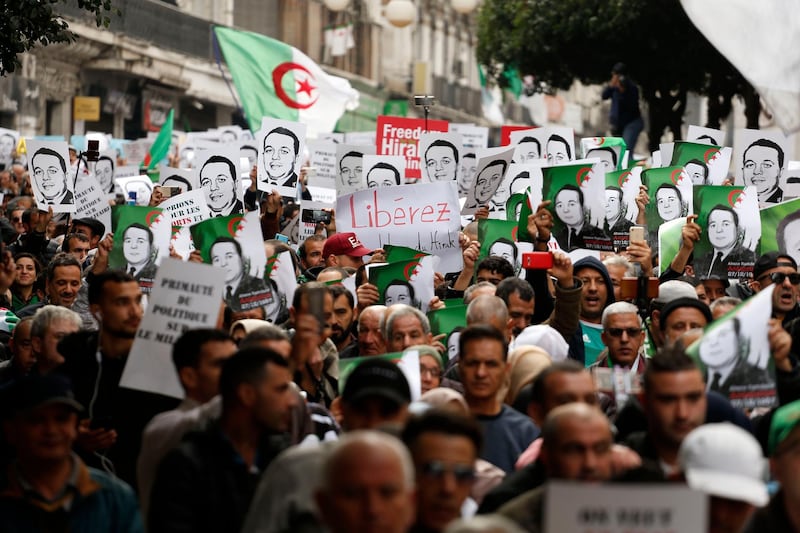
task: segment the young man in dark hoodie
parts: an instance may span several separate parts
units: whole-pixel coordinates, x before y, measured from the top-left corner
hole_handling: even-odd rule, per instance
[[[601,320],[604,309],[615,301],[612,280],[605,266],[599,259],[592,257],[586,257],[576,262],[574,266],[574,276],[582,282],[580,322],[585,352],[584,366],[588,367],[595,362],[605,347],[601,338],[602,328]]]

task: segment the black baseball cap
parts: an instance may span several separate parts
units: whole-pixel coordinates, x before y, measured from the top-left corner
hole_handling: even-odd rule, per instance
[[[366,361],[357,366],[348,377],[342,395],[342,402],[353,404],[369,397],[380,397],[391,401],[400,406],[411,403],[410,386],[405,376],[397,364],[380,358],[374,358]]]
[[[83,407],[75,398],[70,380],[63,376],[55,374],[44,375],[30,375],[19,379],[10,384],[5,390],[5,395],[7,408],[6,412],[12,415],[23,413],[52,404],[60,404],[68,406],[76,412],[83,412]]]
[[[775,251],[771,251],[763,254],[758,258],[754,265],[753,278],[757,281],[767,271],[780,266],[789,266],[797,270],[797,265],[795,261],[791,256]]]

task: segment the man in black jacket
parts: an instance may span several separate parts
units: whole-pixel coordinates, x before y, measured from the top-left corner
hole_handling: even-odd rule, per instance
[[[288,435],[290,412],[297,400],[291,389],[292,376],[286,359],[271,350],[254,347],[241,350],[225,361],[220,378],[220,391],[222,399],[222,413],[219,421],[203,431],[188,435],[180,445],[167,455],[160,465],[151,495],[148,528],[151,533],[184,531],[203,532],[239,532],[262,472],[276,455],[289,445]]]

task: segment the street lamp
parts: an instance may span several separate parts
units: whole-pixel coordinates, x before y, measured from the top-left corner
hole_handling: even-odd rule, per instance
[[[454,10],[462,14],[468,14],[472,12],[476,7],[478,3],[478,0],[451,0],[451,4]]]
[[[384,15],[389,22],[394,26],[400,28],[407,26],[413,22],[416,18],[416,8],[411,0],[391,0],[385,7]]]
[[[350,0],[323,0],[323,4],[330,10],[336,12],[342,11],[348,7]]]

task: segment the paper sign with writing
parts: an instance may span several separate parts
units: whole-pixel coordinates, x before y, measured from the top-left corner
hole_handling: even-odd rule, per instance
[[[472,124],[464,124],[450,123],[450,131],[461,135],[463,140],[463,147],[466,149],[483,149],[488,148],[488,142],[489,132],[487,127],[483,126],[476,126]]]
[[[161,394],[183,399],[184,393],[173,364],[171,355],[174,342],[187,330],[191,329],[216,327],[222,290],[222,284],[211,281],[223,278],[222,269],[199,263],[182,261],[168,258],[163,263],[156,277],[154,290],[150,298],[148,307],[138,330],[120,382],[121,387]]]
[[[354,232],[366,247],[373,249],[392,244],[406,246],[439,256],[442,260],[441,272],[456,272],[462,270],[463,264],[458,238],[461,225],[456,187],[454,182],[426,183],[361,191],[338,197],[336,207],[336,223],[338,232]]]
[[[406,157],[406,170],[405,177],[410,180],[418,180],[421,176],[421,168],[418,147],[418,142],[422,133],[426,132],[426,123],[425,119],[384,116],[379,116],[377,120],[377,135],[376,142],[378,155],[401,155]],[[427,131],[448,132],[449,125],[447,121],[428,119],[427,124]]]
[[[683,533],[704,533],[707,527],[708,499],[705,495],[696,492],[681,484],[670,485],[666,484],[586,484],[552,481],[546,487],[544,510],[544,533],[625,533],[629,532],[644,533],[678,532]]]
[[[162,202],[159,206],[169,214],[172,226],[189,226],[210,218],[210,211],[205,201],[205,193],[200,189],[195,189],[173,197]]]
[[[335,181],[337,173],[337,161],[336,157],[337,151],[337,144],[332,142],[308,141],[309,159],[309,166],[315,169],[309,175],[313,174],[317,179],[318,186],[323,186],[329,188],[335,188]]]
[[[76,193],[75,197],[76,201],[76,218],[93,218],[103,223],[107,232],[111,232],[111,206],[106,193],[102,190],[100,185],[93,175],[85,175],[80,177],[76,183]]]

